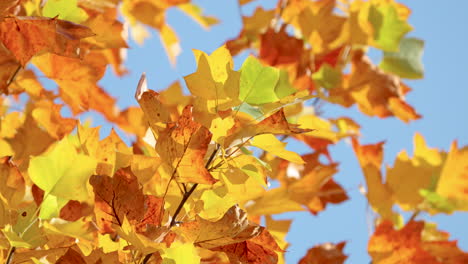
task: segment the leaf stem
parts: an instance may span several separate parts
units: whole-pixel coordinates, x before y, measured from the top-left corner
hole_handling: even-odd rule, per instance
[[[10,264],[12,262],[14,253],[16,249],[16,247],[12,246],[11,246],[8,251],[7,258],[5,262],[5,264]]]
[[[193,192],[194,192],[198,185],[198,182],[191,187],[189,191],[184,193],[183,197],[172,217],[169,228],[170,227],[174,226],[176,223],[176,219],[178,215],[182,209],[184,205]],[[206,165],[205,163],[205,168],[208,168],[211,164],[214,159],[220,148],[220,144],[216,144],[216,148],[215,148],[207,161]],[[146,264],[148,262],[152,255],[152,253],[146,255],[142,262],[142,264]]]
[[[408,223],[415,220],[415,218],[419,215],[421,211],[418,209],[415,211],[414,211],[410,218],[409,217]]]
[[[11,83],[13,83],[13,81],[14,81],[16,77],[19,72],[20,68],[21,70],[21,65],[18,65],[18,66],[15,70],[12,76],[8,80],[6,84],[6,87],[3,89],[7,90]]]

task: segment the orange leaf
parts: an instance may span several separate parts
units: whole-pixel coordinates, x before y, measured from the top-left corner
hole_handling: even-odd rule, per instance
[[[348,257],[343,253],[343,249],[346,243],[344,241],[337,244],[327,243],[316,246],[308,250],[307,254],[299,261],[299,264],[343,264]]]
[[[81,57],[80,46],[80,39],[93,36],[93,32],[88,28],[74,23],[54,18],[36,17],[25,17],[20,16],[16,17],[5,17],[0,23],[0,39],[3,43],[14,55],[21,64],[24,67],[29,60],[35,55],[41,52],[51,52],[59,55],[76,58]]]
[[[368,248],[369,253],[373,259],[373,263],[380,264],[398,264],[402,263],[421,264],[456,264],[467,263],[468,259],[468,254],[461,251],[457,247],[456,242],[452,242],[444,240],[440,241],[423,241],[422,234],[424,227],[424,222],[414,221],[409,222],[401,230],[394,230],[392,223],[388,221],[383,221],[376,229],[369,241]]]
[[[261,234],[263,228],[253,223],[247,219],[247,214],[236,205],[230,208],[220,220],[213,222],[208,221],[196,216],[196,220],[183,223],[179,228],[181,235],[185,237],[190,241],[192,241],[198,246],[209,249],[245,241]]]
[[[367,198],[371,206],[375,210],[385,219],[393,219],[393,215],[392,208],[393,204],[392,193],[388,186],[383,183],[383,177],[380,170],[382,165],[383,157],[383,142],[371,145],[360,145],[357,139],[353,138],[352,141],[354,150],[364,174],[366,180],[367,190]]]
[[[156,149],[164,163],[169,164],[172,169],[177,181],[182,182],[186,182],[208,184],[214,184],[217,180],[213,178],[209,171],[205,167],[205,162],[204,157],[207,151],[208,146],[211,140],[212,135],[209,130],[193,120],[191,106],[184,107],[184,109],[177,123],[170,126],[160,133],[156,146]]]
[[[0,160],[0,180],[2,183],[0,186],[0,198],[8,204],[11,208],[17,208],[23,200],[25,192],[25,181],[21,173],[11,160],[11,157],[2,157]]]
[[[16,60],[12,53],[2,45],[0,45],[0,93],[8,94],[9,93],[7,88],[16,70],[17,70],[20,65]]]
[[[242,139],[248,139],[251,137],[262,134],[282,134],[286,135],[304,133],[309,132],[314,130],[312,129],[302,129],[296,124],[290,124],[287,120],[285,116],[283,108],[282,108],[276,112],[260,122],[256,124],[250,120],[245,121],[243,120],[237,119],[233,127],[227,132],[227,136],[224,142],[225,146],[230,146],[235,140]]]
[[[77,120],[70,118],[65,118],[60,115],[60,111],[62,107],[62,105],[55,104],[51,101],[46,100],[42,100],[37,102],[34,109],[32,111],[32,115],[38,124],[45,128],[46,131],[52,136],[57,139],[62,139],[64,136],[69,134],[75,127],[77,123]]]
[[[456,140],[452,145],[448,154],[447,159],[443,167],[441,175],[438,182],[437,191],[442,196],[463,201],[464,203],[468,202],[468,147],[458,149]]]
[[[70,248],[69,248],[65,254],[57,260],[56,264],[71,264],[82,263],[86,263],[86,262],[80,253],[76,252],[74,249]]]
[[[211,250],[224,252],[229,257],[230,263],[249,264],[274,264],[278,263],[278,258],[277,253],[270,249],[260,244],[255,243],[249,240],[242,242],[218,247]]]
[[[93,187],[95,195],[95,210],[97,224],[100,228],[101,233],[112,233],[113,229],[112,224],[122,225],[125,216],[131,223],[137,223],[142,220],[145,212],[144,207],[144,196],[141,190],[136,176],[131,171],[129,167],[118,170],[113,177],[97,175],[93,175],[90,179],[90,183]]]
[[[286,32],[286,28],[282,27],[280,31],[276,32],[271,28],[268,29],[268,31],[261,35],[261,40],[260,53],[259,57],[264,61],[273,66],[277,65],[286,64],[297,63],[301,59],[303,50],[303,41],[299,39],[289,36]]]

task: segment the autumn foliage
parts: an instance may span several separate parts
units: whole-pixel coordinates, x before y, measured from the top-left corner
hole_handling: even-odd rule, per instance
[[[366,145],[360,144],[360,124],[345,116],[333,119],[323,117],[319,104],[334,104],[347,108],[354,105],[365,115],[383,118],[396,118],[407,123],[422,117],[404,98],[412,90],[403,81],[423,77],[421,58],[424,42],[406,36],[413,28],[407,23],[411,10],[394,0],[278,0],[276,8],[269,10],[258,7],[251,16],[242,16],[243,31],[210,54],[197,50],[192,51],[198,69],[166,89],[157,92],[149,88],[145,74],[135,86],[135,105],[120,111],[110,89],[105,89],[98,84],[109,66],[118,77],[126,75],[124,50],[128,48],[127,25],[135,42],[143,43],[152,28],[159,35],[171,63],[175,64],[180,50],[177,34],[165,20],[167,9],[176,8],[207,29],[224,18],[204,15],[201,8],[187,0],[2,0],[0,4],[0,198],[0,258],[5,263],[282,263],[289,246],[285,239],[291,220],[276,220],[271,216],[287,212],[308,211],[316,216],[329,205],[345,202],[349,196],[333,177],[340,165],[329,152],[329,147],[343,140],[350,142],[365,177],[366,186],[363,192],[375,215],[367,250],[374,264],[409,263],[468,263],[468,255],[432,223],[419,218],[419,212],[434,214],[468,210],[468,148],[453,143],[448,152],[428,147],[423,136],[417,133],[414,138],[414,153],[399,152],[393,165],[383,170],[384,142]],[[325,241],[320,245],[312,245],[299,264],[336,264],[346,262],[345,241],[334,244]],[[78,121],[78,114],[95,111],[115,127],[133,136],[130,146],[113,129],[109,135],[100,134],[100,128]],[[308,147],[309,153],[299,155],[285,147],[292,140]],[[369,47],[383,51],[383,59],[377,66],[367,55]],[[252,54],[236,68],[232,57],[247,50]],[[57,88],[45,88],[42,78],[55,82]],[[238,0],[239,6],[254,4],[252,0]],[[63,116],[62,108],[70,109],[71,115]],[[410,212],[411,217],[403,217],[401,212]]]

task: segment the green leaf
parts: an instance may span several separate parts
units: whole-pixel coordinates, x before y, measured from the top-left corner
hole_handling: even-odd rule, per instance
[[[234,111],[238,111],[249,114],[251,116],[256,120],[258,121],[262,121],[265,117],[265,115],[262,111],[262,110],[255,106],[253,106],[247,103],[244,103],[239,106],[233,107]]]
[[[329,65],[327,64],[323,64],[318,71],[312,74],[312,79],[316,82],[322,87],[326,89],[330,89],[334,88],[340,84],[341,80],[341,72],[335,69]]]
[[[374,30],[374,39],[377,45],[377,47],[385,51],[390,51],[395,52],[398,50],[400,41],[412,28],[406,21],[401,19],[398,15],[396,8],[393,4],[389,3],[388,4],[378,5],[380,6],[371,5],[369,11],[369,21],[372,25]]]
[[[59,19],[67,20],[76,23],[80,23],[86,20],[88,17],[87,13],[83,9],[79,8],[77,4],[77,0],[48,0],[45,5],[42,11],[43,16],[50,17],[54,17],[58,16]]]
[[[281,99],[294,93],[297,91],[291,84],[289,79],[289,75],[287,71],[285,70],[280,70],[279,80],[278,81],[275,87],[275,92],[278,98]]]
[[[5,226],[2,231],[5,236],[8,240],[11,246],[25,248],[35,248],[42,245],[46,243],[47,241],[40,227],[35,214],[37,208],[35,204],[33,203],[19,211],[18,218],[17,222],[13,226],[9,224]]]
[[[425,202],[429,205],[430,208],[439,212],[444,213],[450,214],[454,212],[453,211],[457,209],[457,205],[448,199],[444,197],[439,195],[438,193],[425,189],[420,189],[422,190],[419,190],[420,195],[425,198]]]
[[[259,105],[278,101],[279,99],[275,92],[275,88],[278,82],[280,76],[279,69],[273,67],[265,66],[253,56],[251,56],[246,59],[241,68],[239,99],[244,102],[255,105]]]
[[[90,177],[94,172],[96,165],[96,160],[86,155],[78,154],[76,148],[70,143],[68,138],[65,138],[55,145],[53,149],[42,155],[31,159],[28,171],[31,180],[44,191],[46,196],[50,194],[65,199],[83,201],[88,198],[88,193],[86,185]]]
[[[56,196],[50,194],[45,197],[45,198],[41,204],[41,208],[39,216],[40,219],[50,219],[55,217],[59,217],[61,208],[67,204],[68,200],[63,198],[60,198]]]
[[[416,38],[405,38],[401,40],[400,47],[398,52],[384,52],[384,56],[382,61],[379,66],[383,70],[397,75],[403,78],[414,79],[418,79],[423,78],[424,72],[422,61],[422,57],[424,46],[424,41]]]

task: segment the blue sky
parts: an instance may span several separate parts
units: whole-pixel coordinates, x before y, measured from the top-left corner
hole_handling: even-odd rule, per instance
[[[464,77],[468,76],[468,51],[467,17],[468,1],[447,1],[436,6],[426,1],[401,1],[413,10],[409,23],[415,28],[409,35],[425,40],[425,51],[423,59],[425,67],[425,79],[406,82],[414,89],[407,97],[407,101],[423,115],[423,119],[407,124],[395,119],[384,119],[370,118],[361,114],[356,108],[346,109],[331,105],[325,105],[323,109],[326,117],[350,116],[362,125],[362,143],[373,143],[385,140],[385,164],[392,165],[397,153],[405,148],[411,154],[414,133],[419,132],[423,134],[429,146],[447,150],[453,140],[457,138],[459,145],[468,145],[468,102],[468,88],[464,81]],[[133,96],[141,72],[146,72],[150,88],[156,90],[163,89],[176,80],[183,82],[182,77],[195,71],[196,66],[191,49],[198,49],[210,53],[229,39],[237,36],[241,28],[240,16],[236,0],[213,1],[201,0],[195,2],[204,8],[206,14],[215,15],[222,22],[207,32],[190,19],[175,10],[168,11],[168,23],[173,26],[180,38],[182,50],[175,68],[170,65],[156,34],[141,47],[131,41],[126,65],[132,73],[119,80],[109,70],[101,83],[110,93],[116,97],[121,108],[136,104]],[[343,142],[332,148],[332,155],[336,161],[340,162],[340,172],[334,177],[347,189],[351,200],[336,206],[331,206],[317,216],[305,212],[277,216],[276,219],[294,218],[294,222],[287,239],[291,244],[287,254],[287,263],[295,263],[306,253],[307,249],[317,244],[328,242],[348,241],[345,251],[349,256],[347,263],[369,263],[366,247],[370,233],[369,210],[366,200],[358,191],[359,185],[366,185],[357,161],[349,144]],[[459,244],[464,250],[468,250],[468,230],[465,225],[468,221],[468,214],[457,213],[451,216],[439,215],[430,219],[439,223],[439,228],[451,233],[451,238],[459,240]],[[104,125],[102,132],[105,136],[111,128],[100,116],[86,114],[82,118],[92,117],[94,125]],[[243,10],[243,14],[250,14],[257,3],[272,7],[276,1],[258,1]],[[370,56],[377,63],[381,53],[373,51]],[[236,68],[240,66],[245,55],[235,60]],[[302,148],[295,148],[299,152],[307,152]],[[427,219],[426,215],[420,216]]]

